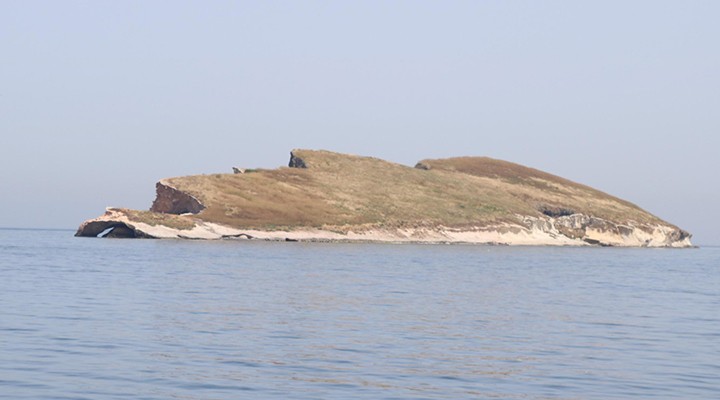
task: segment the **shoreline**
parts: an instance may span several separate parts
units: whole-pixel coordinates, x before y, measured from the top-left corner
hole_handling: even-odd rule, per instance
[[[582,215],[553,218],[523,217],[518,224],[505,223],[489,227],[477,227],[466,229],[439,226],[432,228],[408,228],[349,230],[345,233],[313,228],[270,231],[254,229],[239,229],[192,218],[192,228],[182,229],[160,224],[153,225],[131,219],[122,209],[108,208],[104,215],[84,222],[78,229],[75,236],[94,237],[205,240],[259,240],[284,242],[370,243],[421,244],[459,244],[505,246],[617,247],[687,248],[694,247],[687,237],[677,236],[677,229],[660,225],[639,227],[629,226],[596,228],[592,226],[585,227],[582,236],[570,237],[562,233],[565,226],[588,218]]]

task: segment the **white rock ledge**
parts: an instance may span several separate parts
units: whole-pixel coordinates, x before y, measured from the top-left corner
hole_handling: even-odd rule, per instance
[[[625,225],[618,225],[608,221],[581,214],[553,218],[547,217],[518,216],[518,224],[503,224],[495,226],[460,229],[445,227],[406,229],[376,229],[343,233],[320,229],[300,229],[284,231],[267,231],[248,229],[239,229],[194,219],[195,225],[192,229],[178,229],[162,225],[154,225],[132,220],[120,210],[109,208],[103,216],[86,221],[79,227],[76,236],[96,237],[102,233],[110,237],[154,238],[161,239],[196,239],[207,240],[230,239],[246,239],[280,241],[378,242],[399,243],[455,243],[544,246],[602,246],[625,247],[668,247],[679,248],[692,247],[690,234],[673,226],[640,224],[630,221]]]

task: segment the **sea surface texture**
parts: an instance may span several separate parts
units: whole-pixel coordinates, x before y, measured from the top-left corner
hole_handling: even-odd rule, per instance
[[[395,245],[103,239],[74,238],[71,231],[0,230],[0,399],[631,399],[720,399],[720,248],[682,249],[546,248],[451,245]]]

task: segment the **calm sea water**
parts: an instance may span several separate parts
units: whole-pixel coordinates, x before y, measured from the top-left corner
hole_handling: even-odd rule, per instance
[[[0,230],[0,399],[487,399],[720,399],[720,248],[678,250],[487,247],[455,245],[373,245],[89,239],[74,238],[69,231]]]

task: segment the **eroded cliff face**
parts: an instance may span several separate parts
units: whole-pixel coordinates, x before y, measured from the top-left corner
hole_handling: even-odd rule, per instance
[[[171,225],[178,225],[177,220],[186,214],[199,214],[205,207],[198,199],[191,195],[175,188],[162,179],[156,185],[156,197],[149,212],[138,213],[116,208],[108,208],[104,215],[94,219],[88,220],[81,224],[75,235],[82,237],[135,238],[157,238],[180,237],[169,232],[184,230]],[[188,221],[179,225],[195,226],[195,221]],[[147,218],[154,213],[158,215],[153,218]],[[150,220],[154,224],[148,224],[146,220]],[[162,215],[170,215],[163,218]]]
[[[185,214],[187,213],[196,214],[203,210],[205,207],[198,199],[169,185],[166,181],[162,180],[156,184],[156,198],[151,206],[150,211],[169,214]]]
[[[655,224],[643,224],[630,221],[626,224],[618,224],[599,218],[582,214],[573,214],[553,217],[518,216],[526,229],[550,235],[551,237],[566,238],[573,241],[581,241],[590,245],[632,247],[692,247],[690,240],[691,235],[685,231],[669,225]]]

